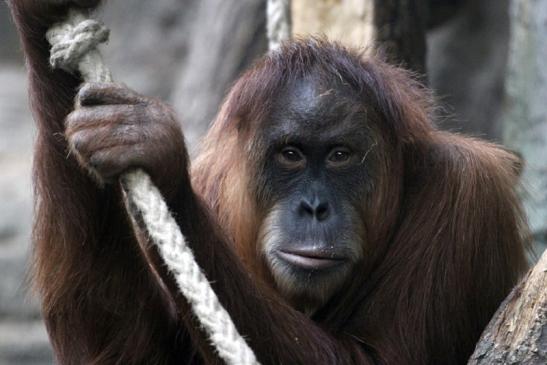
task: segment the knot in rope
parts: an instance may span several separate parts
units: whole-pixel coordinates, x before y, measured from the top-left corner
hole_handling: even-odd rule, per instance
[[[83,14],[73,10],[69,17],[70,21],[54,25],[45,35],[52,46],[50,52],[50,63],[53,68],[60,68],[69,72],[80,72],[83,78],[88,81],[105,82],[111,81],[110,73],[103,63],[100,55],[97,49],[98,45],[109,40],[109,29],[101,23],[93,19],[86,18]]]
[[[149,238],[159,251],[170,272],[173,274],[179,289],[191,305],[192,309],[219,355],[229,365],[259,365],[254,353],[239,333],[229,314],[223,307],[206,277],[196,261],[192,251],[159,191],[152,183],[150,177],[140,170],[125,173],[121,178],[129,215],[136,229],[147,233]],[[53,67],[59,67],[71,72],[78,72],[84,82],[112,82],[110,72],[104,63],[97,46],[108,39],[108,30],[101,24],[89,18],[83,13],[73,9],[69,13],[66,21],[52,26],[45,35],[52,46],[50,57],[50,62]]]
[[[50,38],[53,42],[50,60],[52,67],[57,68],[62,68],[68,71],[72,71],[77,70],[79,62],[83,55],[88,53],[92,49],[96,48],[99,44],[107,41],[109,37],[109,30],[103,25],[97,21],[89,19],[80,23],[73,27],[69,25],[64,29],[59,29],[59,31],[50,31]]]

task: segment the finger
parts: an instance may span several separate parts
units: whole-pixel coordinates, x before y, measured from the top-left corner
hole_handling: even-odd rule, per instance
[[[111,83],[85,83],[80,89],[76,98],[76,106],[83,106],[127,104],[137,104],[143,101],[143,98],[135,92],[122,85]]]
[[[131,169],[139,167],[139,166],[144,158],[144,150],[140,144],[136,144],[129,146],[115,146],[111,148],[101,150],[96,152],[89,157],[88,168],[94,172],[102,181],[112,183],[123,173]]]
[[[109,105],[105,106],[83,107],[77,109],[69,114],[65,120],[66,132],[70,134],[82,129],[93,128],[105,125],[114,125],[121,124],[125,125],[134,124],[141,124],[141,122],[145,120],[145,112],[143,108],[131,105]]]
[[[140,130],[134,126],[128,126],[114,127],[110,125],[91,129],[84,129],[71,134],[67,134],[67,139],[71,150],[79,154],[85,159],[98,151],[111,148],[118,146],[129,146],[143,142],[144,136]]]

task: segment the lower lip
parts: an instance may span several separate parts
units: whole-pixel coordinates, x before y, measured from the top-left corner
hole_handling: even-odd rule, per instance
[[[335,259],[315,257],[303,256],[283,251],[278,251],[278,256],[287,262],[293,265],[306,269],[313,269],[317,270],[331,268],[335,266],[341,265],[344,261],[343,259]]]

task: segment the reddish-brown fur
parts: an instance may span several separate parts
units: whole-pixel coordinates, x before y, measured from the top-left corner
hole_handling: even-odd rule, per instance
[[[264,58],[238,80],[226,100],[192,169],[192,189],[185,178],[168,203],[219,297],[262,364],[464,364],[486,323],[525,268],[523,222],[516,192],[518,159],[494,144],[440,131],[431,122],[429,94],[402,70],[322,40],[312,39],[290,42],[280,51]],[[39,129],[34,168],[37,197],[33,277],[42,299],[44,317],[60,364],[213,363],[218,361],[154,251],[146,245],[143,252],[133,234],[123,208],[118,186],[98,187],[72,156],[68,156],[63,121],[71,110],[79,80],[63,72],[48,68],[48,47],[43,35],[48,22],[34,16],[20,1],[10,2],[20,32],[29,70],[32,103]],[[281,87],[292,78],[297,78],[313,69],[335,73],[361,92],[364,106],[369,109],[377,146],[371,155],[377,168],[372,193],[363,203],[366,260],[355,271],[346,286],[310,318],[291,308],[277,295],[255,245],[263,213],[258,193],[263,182],[257,172],[264,148],[255,136]],[[164,285],[158,284],[157,271]]]

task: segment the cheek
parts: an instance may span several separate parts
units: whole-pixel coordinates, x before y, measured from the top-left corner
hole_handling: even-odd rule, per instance
[[[257,196],[264,206],[270,209],[274,209],[274,206],[278,204],[302,188],[302,186],[309,183],[309,179],[304,171],[279,168],[275,163],[273,157],[269,157],[262,165],[262,169],[258,170],[254,180],[257,182]]]
[[[329,185],[334,194],[342,201],[351,203],[354,206],[366,201],[367,197],[372,191],[374,184],[374,177],[372,172],[370,166],[364,166],[360,165],[353,168],[348,169],[344,171],[335,171],[329,173]]]
[[[269,211],[262,223],[259,230],[258,237],[258,248],[261,254],[268,258],[272,255],[276,248],[280,245],[283,240],[283,231],[280,223],[282,215],[282,211],[280,205],[274,205]]]

